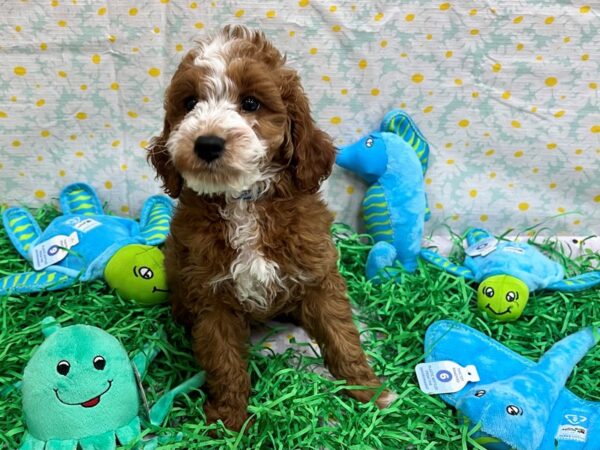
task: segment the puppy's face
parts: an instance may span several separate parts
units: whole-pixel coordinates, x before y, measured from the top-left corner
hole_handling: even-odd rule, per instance
[[[222,32],[201,43],[186,55],[173,77],[165,98],[165,121],[162,135],[154,139],[150,151],[150,158],[164,182],[166,191],[176,198],[184,184],[200,194],[238,194],[246,190],[263,189],[275,174],[284,170],[294,170],[298,182],[302,185],[301,172],[311,153],[322,162],[308,171],[320,171],[318,176],[306,174],[313,180],[305,180],[307,189],[329,174],[334,156],[333,148],[326,135],[315,129],[309,111],[307,102],[295,72],[285,67],[282,55],[267,41],[262,33],[250,31],[242,27],[226,27]],[[320,145],[322,149],[313,149],[314,145]]]

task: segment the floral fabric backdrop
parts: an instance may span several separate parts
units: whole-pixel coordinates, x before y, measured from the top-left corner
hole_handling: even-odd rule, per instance
[[[137,215],[143,198],[160,190],[146,161],[144,146],[161,129],[163,92],[180,58],[194,45],[192,40],[228,23],[239,23],[265,30],[301,74],[318,124],[332,135],[340,146],[377,127],[384,113],[399,106],[410,113],[432,145],[431,163],[425,179],[432,215],[427,231],[442,232],[446,224],[460,233],[466,226],[481,225],[499,233],[509,228],[521,229],[546,220],[547,232],[563,235],[585,235],[600,232],[600,32],[600,2],[595,0],[559,1],[524,0],[382,1],[293,0],[289,1],[93,0],[10,0],[2,2],[0,39],[0,203],[31,205],[54,202],[62,186],[79,179],[93,184],[115,213]],[[325,194],[339,220],[360,227],[359,212],[365,183],[338,168],[325,186]]]

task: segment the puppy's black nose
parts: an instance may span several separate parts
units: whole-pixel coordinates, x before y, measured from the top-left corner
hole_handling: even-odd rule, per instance
[[[198,157],[202,159],[207,162],[210,162],[220,157],[224,149],[225,143],[224,139],[217,136],[209,135],[205,136],[199,136],[196,140],[194,146],[194,151]]]

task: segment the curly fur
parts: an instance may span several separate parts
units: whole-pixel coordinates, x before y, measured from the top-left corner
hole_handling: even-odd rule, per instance
[[[208,399],[205,408],[208,421],[222,419],[228,428],[239,429],[246,420],[250,381],[245,360],[251,322],[262,322],[279,315],[286,315],[301,324],[319,343],[327,366],[333,375],[353,385],[364,385],[372,389],[350,391],[351,395],[363,402],[370,400],[380,385],[360,346],[359,335],[353,322],[344,282],[337,269],[337,254],[329,232],[333,218],[318,194],[320,183],[330,175],[335,157],[335,150],[329,137],[316,127],[297,73],[285,65],[285,59],[262,33],[237,26],[227,28],[202,42],[183,59],[166,93],[164,130],[152,142],[149,157],[163,183],[166,192],[179,200],[165,249],[168,281],[172,291],[171,300],[174,316],[191,329],[193,352],[207,374]],[[202,133],[217,134],[225,140],[225,151],[218,160],[207,164],[195,157],[191,142]],[[262,106],[255,112],[239,112],[240,99],[248,95],[258,98]],[[249,158],[245,152],[257,152],[240,145],[240,141],[258,143],[265,148],[260,156]],[[188,112],[183,105],[190,96],[198,97],[199,106]],[[394,396],[384,390],[377,403],[384,408]],[[219,121],[210,115],[220,108],[226,112]],[[183,127],[187,138],[173,138]]]

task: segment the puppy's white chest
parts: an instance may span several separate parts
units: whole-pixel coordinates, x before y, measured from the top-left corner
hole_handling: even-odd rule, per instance
[[[266,258],[261,250],[261,233],[256,212],[253,204],[245,201],[233,201],[221,212],[228,225],[228,236],[230,245],[236,252],[236,257],[231,263],[229,276],[233,281],[240,303],[252,310],[263,310],[268,309],[277,289],[281,284],[278,264]]]

